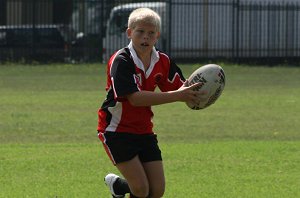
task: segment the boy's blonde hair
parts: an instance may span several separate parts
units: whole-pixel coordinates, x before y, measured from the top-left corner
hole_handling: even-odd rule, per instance
[[[130,29],[134,29],[139,22],[150,24],[155,26],[157,31],[160,32],[161,26],[161,19],[159,15],[154,11],[152,9],[146,8],[140,8],[133,10],[130,15],[128,21],[128,26]]]

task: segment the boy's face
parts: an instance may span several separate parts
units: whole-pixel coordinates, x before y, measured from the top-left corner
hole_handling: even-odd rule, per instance
[[[155,26],[151,24],[143,23],[139,23],[132,29],[128,28],[127,31],[128,38],[131,39],[134,47],[137,52],[138,53],[142,53],[151,52],[153,47],[159,38],[160,32],[158,32]]]

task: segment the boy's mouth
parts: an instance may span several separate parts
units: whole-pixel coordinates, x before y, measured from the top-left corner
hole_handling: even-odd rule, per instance
[[[147,43],[142,43],[141,46],[149,46],[149,44]]]

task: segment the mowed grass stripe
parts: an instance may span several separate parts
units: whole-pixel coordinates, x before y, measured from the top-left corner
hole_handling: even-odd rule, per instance
[[[167,184],[165,197],[189,197],[193,198],[204,197],[210,198],[229,197],[263,198],[268,197],[283,198],[300,197],[300,173],[300,142],[299,124],[300,110],[300,67],[261,67],[222,65],[225,69],[227,80],[224,93],[214,105],[202,111],[190,111],[183,102],[152,107],[155,113],[154,121],[164,159]],[[97,111],[105,96],[104,88],[106,83],[105,65],[93,64],[89,65],[47,65],[37,66],[9,65],[0,67],[0,180],[1,187],[0,197],[109,197],[109,191],[103,183],[103,176],[109,172],[117,172],[108,159],[97,137],[96,131],[97,121]],[[182,66],[183,72],[187,78],[200,64]]]
[[[300,196],[299,183],[300,179],[299,168],[300,142],[287,141],[243,141],[217,141],[202,143],[161,143],[166,172],[167,186],[165,197],[216,197],[254,197],[258,198],[273,197],[296,197]],[[1,188],[0,197],[108,197],[109,193],[101,178],[108,172],[117,172],[112,166],[100,144],[47,144],[1,145]]]

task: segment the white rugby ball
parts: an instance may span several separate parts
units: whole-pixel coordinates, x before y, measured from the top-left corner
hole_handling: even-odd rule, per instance
[[[207,94],[200,96],[199,99],[200,102],[196,104],[194,103],[186,103],[188,107],[192,109],[197,110],[203,109],[213,104],[220,96],[225,86],[225,75],[224,71],[221,66],[214,64],[209,64],[201,67],[200,67],[192,73],[188,79],[188,82],[189,86],[196,83],[200,82],[204,83],[203,84],[195,89],[198,91],[207,91]]]

